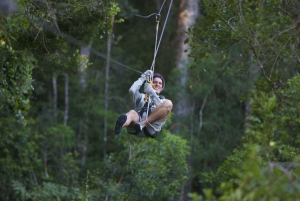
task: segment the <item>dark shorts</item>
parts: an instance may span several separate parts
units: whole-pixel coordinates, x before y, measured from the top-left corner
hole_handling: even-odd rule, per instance
[[[146,127],[144,127],[138,134],[135,129],[136,128],[130,127],[126,127],[129,134],[135,135],[139,137],[144,137],[144,138],[148,137],[155,138],[161,129],[161,128],[165,122],[165,121],[161,122],[155,122],[150,125],[149,123]],[[145,116],[141,117],[140,115],[139,119],[140,123],[146,119],[146,117]]]

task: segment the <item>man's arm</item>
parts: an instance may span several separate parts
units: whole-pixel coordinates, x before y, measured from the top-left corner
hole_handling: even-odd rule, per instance
[[[156,92],[152,87],[150,83],[145,83],[144,87],[144,91],[149,94],[150,94],[150,98],[151,98],[155,105],[156,106],[157,106],[163,103],[163,102],[156,93]]]
[[[142,99],[143,101],[144,94],[141,94],[139,91],[139,90],[142,85],[144,81],[143,81],[139,78],[138,80],[133,83],[129,90],[130,95],[132,100],[134,104],[135,110],[137,110],[141,107],[143,106]]]
[[[152,75],[152,71],[148,70],[142,74],[140,78],[133,83],[129,90],[130,95],[132,99],[136,110],[140,109],[144,104],[144,98],[145,94],[140,93],[139,90],[140,88],[146,80],[146,76],[150,76]]]

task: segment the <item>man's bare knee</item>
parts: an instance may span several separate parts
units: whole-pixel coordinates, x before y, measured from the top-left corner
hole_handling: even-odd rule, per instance
[[[131,110],[126,113],[130,115],[135,115],[136,113],[136,111],[135,110]]]
[[[167,99],[168,100],[165,100],[163,104],[164,104],[164,108],[165,107],[169,110],[171,111],[173,106],[172,101],[171,101]]]
[[[129,126],[133,126],[137,123],[139,122],[139,117],[138,113],[134,110],[131,110],[126,113],[127,117],[126,126],[129,125]]]

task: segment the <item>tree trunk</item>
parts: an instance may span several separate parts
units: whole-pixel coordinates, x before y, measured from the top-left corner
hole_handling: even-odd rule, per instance
[[[44,173],[46,178],[49,178],[48,170],[47,161],[48,156],[47,151],[43,150],[42,150],[44,165]]]
[[[186,41],[187,36],[186,31],[187,33],[188,28],[194,24],[199,13],[199,8],[197,0],[181,0],[180,5],[180,13],[178,21],[177,37],[177,41],[179,45],[177,54],[176,69],[177,67],[181,75],[178,75],[178,82],[182,87],[183,91],[177,93],[177,103],[174,108],[176,115],[187,117],[188,115],[192,115],[189,119],[193,122],[193,115],[191,114],[195,106],[186,94],[187,88],[186,84],[188,71],[188,67],[190,60],[188,57],[189,51],[188,53],[189,45],[184,43],[185,39]],[[182,184],[181,190],[181,194],[178,201],[188,200],[188,194],[191,190],[191,182],[189,179],[186,183]],[[190,134],[190,140],[193,141],[193,125],[191,122]],[[189,157],[186,162],[191,166],[191,160]]]
[[[83,117],[84,115],[83,123],[80,124],[80,135],[83,134],[83,142],[78,142],[78,147],[81,159],[81,164],[84,165],[86,161],[87,153],[87,149],[89,141],[88,128],[85,123],[88,119],[86,111],[84,111]],[[86,63],[81,64],[78,70],[79,76],[79,81],[81,85],[83,91],[87,88],[87,84],[86,77],[87,76],[86,71],[86,66],[89,59],[90,51],[91,46],[86,46],[88,47],[81,47],[80,53],[83,60],[86,60]]]
[[[109,32],[107,35],[107,52],[106,67],[105,84],[105,106],[104,127],[103,140],[104,146],[103,150],[103,154],[104,158],[106,154],[107,134],[107,114],[106,116],[108,109],[108,98],[109,78],[110,61],[111,49],[111,42],[112,36]],[[113,25],[113,19],[111,19],[111,25]]]
[[[57,79],[56,77],[52,77],[53,94],[53,103],[54,119],[55,123],[57,120],[57,101],[58,97],[57,90]]]
[[[190,61],[188,57],[189,52],[184,51],[189,49],[189,45],[188,44],[184,44],[185,39],[186,41],[187,36],[186,31],[187,33],[188,28],[194,24],[199,13],[199,9],[198,2],[197,0],[181,0],[180,7],[180,13],[178,23],[177,36],[177,40],[179,45],[178,48],[176,66],[179,70],[180,71],[180,75],[178,79],[178,83],[185,89],[186,88],[186,84],[188,65]],[[192,109],[189,105],[189,101],[185,95],[183,94],[185,93],[179,93],[178,96],[178,101],[174,109],[175,109],[176,114],[181,115],[188,115],[191,113]]]
[[[207,95],[206,95],[201,106],[199,113],[199,124],[198,128],[199,126],[199,130],[201,130],[203,123],[203,112],[207,99]]]
[[[68,95],[69,97],[69,79],[68,74],[64,74],[65,78],[65,106],[64,119],[64,123],[62,124],[67,125],[68,118],[69,106]]]
[[[83,89],[86,89],[87,85],[86,78],[86,72],[85,67],[86,69],[87,62],[83,64],[79,67],[79,70],[80,82]],[[80,53],[82,58],[87,61],[88,61],[90,53],[90,48],[92,47],[88,46],[86,47],[81,47]]]

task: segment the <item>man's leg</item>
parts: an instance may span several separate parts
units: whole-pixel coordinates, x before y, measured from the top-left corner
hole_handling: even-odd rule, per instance
[[[130,127],[134,127],[135,125],[135,124],[139,123],[139,117],[138,113],[134,110],[130,110],[130,111],[126,113],[127,119],[125,123],[124,122],[123,127],[130,126]]]
[[[127,126],[134,127],[138,122],[139,124],[139,116],[137,112],[133,110],[131,110],[125,114],[122,114],[117,120],[115,126],[115,133],[118,134],[120,133],[122,128]]]
[[[147,120],[142,121],[142,127],[145,127],[149,122],[150,124],[157,121],[161,122],[165,121],[168,117],[172,109],[173,105],[171,101],[169,100],[165,100],[165,101],[154,109],[148,117]],[[148,122],[147,121],[148,119]]]

